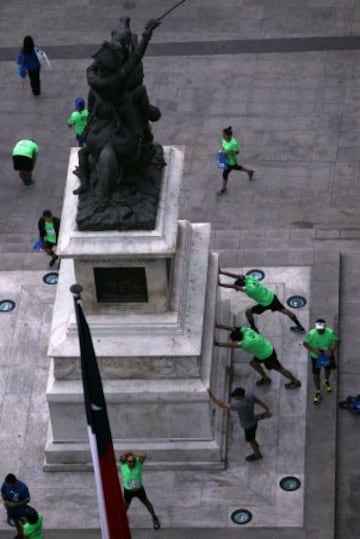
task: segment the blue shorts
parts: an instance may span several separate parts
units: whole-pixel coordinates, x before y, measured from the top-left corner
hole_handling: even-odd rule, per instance
[[[78,142],[80,147],[83,146],[83,145],[85,141],[85,135],[83,134],[76,134],[76,139]]]

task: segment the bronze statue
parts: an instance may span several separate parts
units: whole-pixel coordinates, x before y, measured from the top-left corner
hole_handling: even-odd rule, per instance
[[[79,195],[77,222],[79,230],[105,230],[154,229],[156,216],[161,184],[161,170],[165,166],[162,147],[154,142],[150,122],[159,121],[161,114],[158,108],[150,104],[146,89],[143,83],[143,72],[142,59],[153,32],[160,24],[160,20],[151,19],[145,26],[140,42],[130,28],[130,17],[119,18],[118,27],[112,31],[110,43],[106,41],[94,55],[94,60],[87,70],[87,79],[90,87],[88,99],[89,119],[85,134],[85,145],[79,152],[79,165],[75,171],[80,180],[80,186],[74,191],[74,195]]]

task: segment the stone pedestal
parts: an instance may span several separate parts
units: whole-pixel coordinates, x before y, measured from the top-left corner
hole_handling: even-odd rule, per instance
[[[71,192],[77,185],[77,179],[72,173],[76,163],[76,149],[72,149],[66,188],[58,250],[62,259],[48,354],[51,360],[47,391],[50,421],[46,451],[45,469],[85,469],[90,462],[80,369],[78,337],[70,286],[76,282],[82,285],[84,310],[89,324],[102,377],[115,448],[119,452],[131,448],[149,452],[149,462],[155,468],[219,468],[224,467],[226,416],[220,409],[213,416],[206,389],[210,385],[220,398],[227,398],[230,360],[227,350],[213,348],[213,337],[216,309],[221,320],[229,318],[229,305],[217,297],[217,255],[210,252],[210,225],[177,221],[178,195],[183,169],[183,150],[169,146],[165,151],[167,166],[164,171],[156,228],[152,231],[108,232],[79,232],[75,223],[77,198]]]

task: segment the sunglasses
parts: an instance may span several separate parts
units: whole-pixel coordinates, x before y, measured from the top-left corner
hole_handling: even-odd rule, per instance
[[[136,462],[134,461],[136,460],[127,460],[127,463],[131,464]]]

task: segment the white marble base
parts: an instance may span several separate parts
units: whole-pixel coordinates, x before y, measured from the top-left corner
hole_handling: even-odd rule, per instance
[[[211,385],[222,399],[228,392],[230,353],[213,347],[215,312],[221,312],[223,320],[230,317],[230,303],[218,297],[217,286],[218,257],[210,252],[210,225],[177,221],[178,202],[177,197],[182,172],[183,154],[178,148],[166,148],[167,167],[164,172],[161,200],[156,230],[148,232],[78,232],[75,225],[76,199],[72,193],[77,181],[72,173],[76,151],[72,150],[64,204],[58,252],[62,258],[48,352],[51,362],[47,393],[50,416],[50,425],[46,449],[46,467],[88,466],[89,456],[81,380],[78,337],[72,296],[69,289],[76,282],[83,286],[82,298],[103,382],[114,442],[119,450],[136,447],[150,452],[153,466],[197,466],[217,469],[224,466],[226,418],[222,410],[212,411],[206,389]],[[93,267],[127,267],[140,266],[145,268],[150,301],[142,304],[104,304],[97,301],[93,273]]]
[[[123,313],[109,317],[105,315],[90,315],[88,319],[103,381],[113,437],[116,448],[140,447],[151,452],[151,460],[154,466],[187,466],[192,463],[202,468],[224,467],[225,437],[225,416],[219,409],[213,416],[206,389],[211,384],[222,397],[228,392],[229,354],[212,347],[216,305],[223,318],[229,315],[229,303],[217,300],[217,255],[209,255],[210,229],[208,225],[179,222],[178,244],[174,262],[174,276],[170,303],[173,307],[165,313],[151,315],[133,314],[130,318]],[[64,260],[58,286],[49,350],[53,362],[47,389],[51,428],[46,449],[46,466],[88,465],[89,457],[84,409],[79,367],[78,337],[74,324],[73,303],[69,288],[74,276],[73,261]]]

